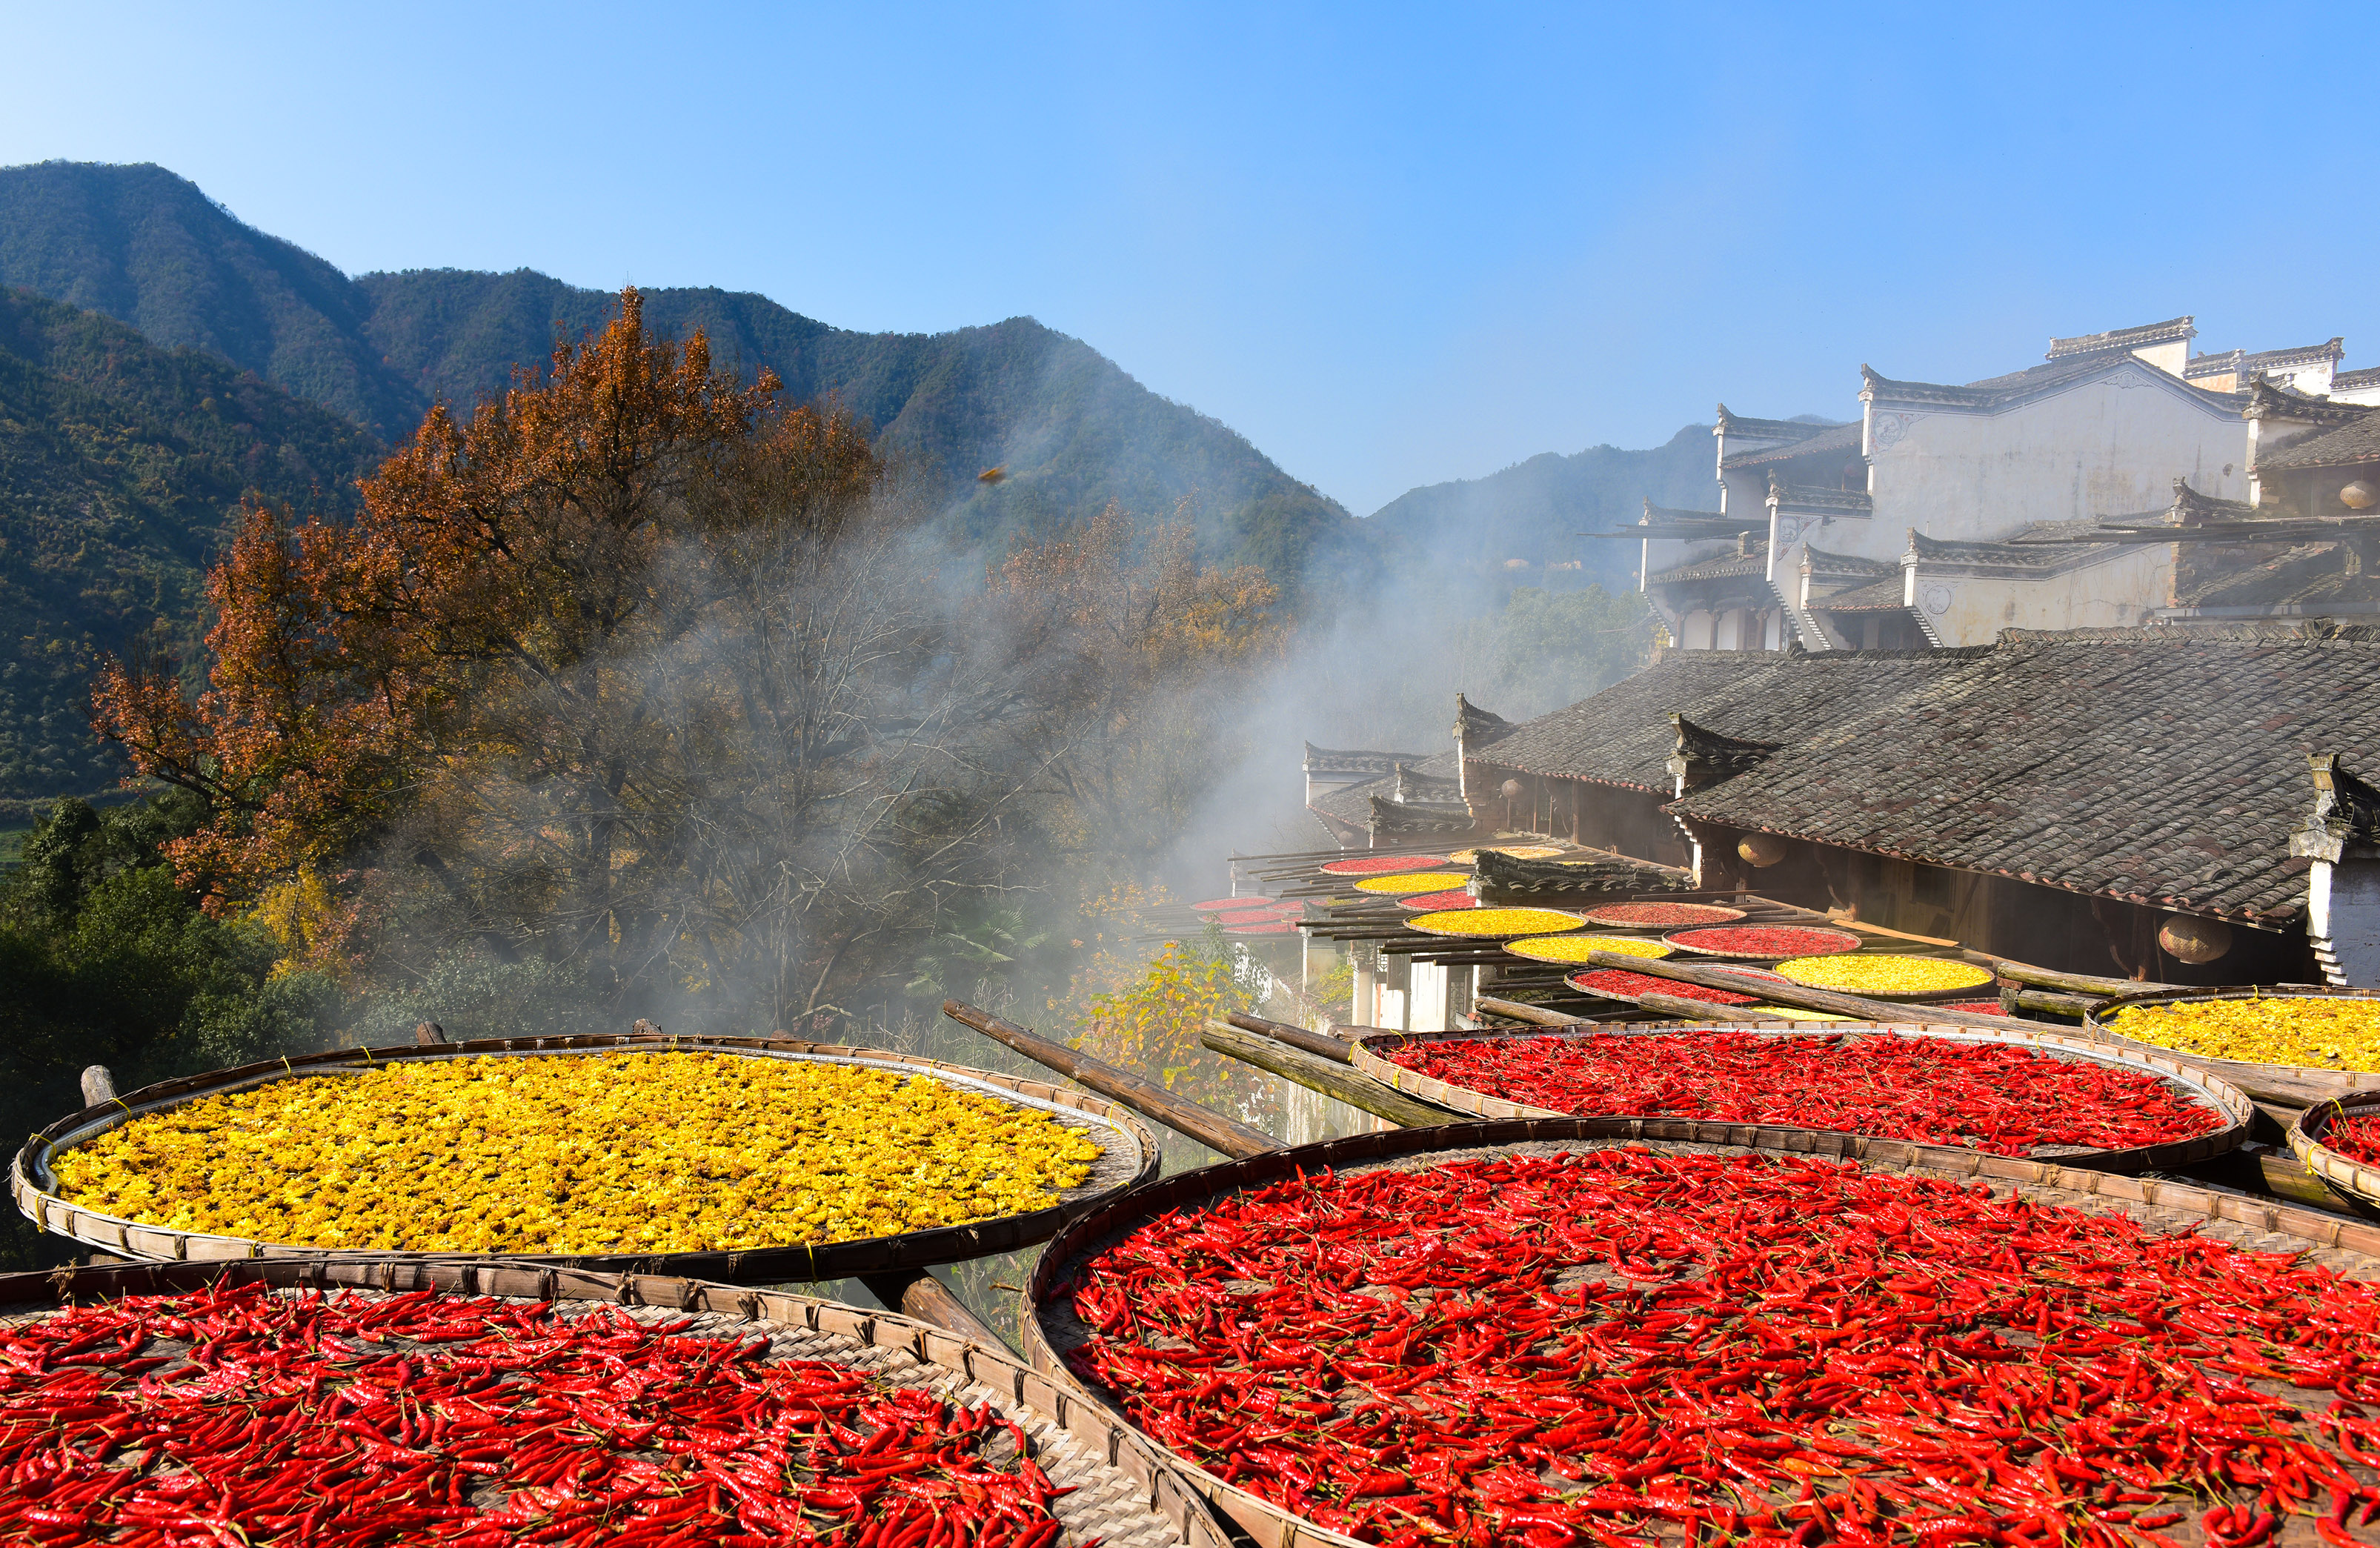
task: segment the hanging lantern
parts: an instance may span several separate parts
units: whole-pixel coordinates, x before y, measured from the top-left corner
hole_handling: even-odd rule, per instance
[[[1766,868],[1778,863],[1786,858],[1789,847],[1784,840],[1773,835],[1753,834],[1743,837],[1736,847],[1739,856],[1757,868]]]
[[[2232,945],[2230,927],[2221,921],[2195,916],[2176,914],[2169,917],[2158,932],[2159,947],[2175,959],[2187,964],[2203,964],[2224,957]]]
[[[2361,479],[2343,486],[2339,493],[2340,503],[2351,509],[2362,510],[2370,506],[2374,503],[2375,494],[2371,485]]]

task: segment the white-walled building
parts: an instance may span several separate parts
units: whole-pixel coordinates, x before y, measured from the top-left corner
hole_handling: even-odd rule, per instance
[[[2249,416],[2252,386],[2354,419],[2380,398],[2380,371],[2341,372],[2342,340],[2295,349],[2192,356],[2194,322],[2188,318],[2053,342],[2043,364],[1964,385],[1899,380],[1863,366],[1859,418],[1840,424],[1754,419],[1718,408],[1716,511],[1680,511],[1648,506],[1638,530],[1611,534],[1641,539],[1643,590],[1683,649],[1900,649],[1989,643],[2002,628],[2128,628],[2191,608],[2190,591],[2222,557],[2105,531],[2102,526],[2171,521],[2178,480],[2195,498],[2248,510],[2256,420]]]

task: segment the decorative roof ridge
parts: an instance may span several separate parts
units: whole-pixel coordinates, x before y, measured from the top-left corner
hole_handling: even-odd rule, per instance
[[[1798,421],[1765,419],[1732,413],[1722,401],[1718,404],[1714,435],[1721,437],[1733,435],[1748,439],[1764,439],[1780,442],[1793,442],[1804,440],[1840,427],[1834,423],[1814,424]]]
[[[2308,821],[2289,835],[2289,853],[2294,858],[2308,858],[2336,862],[2345,858],[2350,846],[2370,853],[2380,841],[2380,790],[2338,765],[2338,753],[2308,754],[2308,764],[2317,796]]]
[[[2194,315],[2184,315],[2158,323],[2063,338],[2053,336],[2046,360],[2055,360],[2072,356],[2119,349],[2128,352],[2143,346],[2195,338]]]
[[[1803,574],[1871,575],[1882,577],[1898,573],[1900,567],[1890,562],[1835,553],[1805,544],[1803,548]]]
[[[2065,645],[2126,644],[2145,643],[2178,646],[2197,643],[2351,645],[2380,645],[2380,625],[2342,623],[2327,616],[2284,621],[2176,620],[2147,626],[2093,628],[2061,630],[2009,628],[1999,631],[1998,647],[2045,648]]]
[[[2255,365],[2294,364],[2325,359],[2336,360],[2344,357],[2344,341],[2343,335],[2333,337],[2324,344],[2251,352],[2240,347],[2222,354],[2202,354],[2192,357],[2185,369],[2185,374],[2217,374]]]
[[[2380,405],[2347,404],[2301,393],[2259,377],[2245,390],[2246,403],[2241,411],[2243,418],[2255,421],[2275,420],[2334,427],[2356,422],[2380,409]]]
[[[1379,773],[1386,774],[1398,762],[1419,762],[1433,755],[1375,750],[1344,750],[1321,748],[1307,740],[1304,745],[1305,758],[1309,764],[1316,759],[1348,761],[1375,760],[1379,762]]]
[[[2173,498],[2166,518],[2176,525],[2188,525],[2213,519],[2240,519],[2239,512],[2252,513],[2255,507],[2248,502],[2224,499],[2196,491],[2183,475],[2173,479]]]
[[[2350,385],[2358,388],[2367,385],[2380,385],[2380,367],[2369,367],[2348,371],[2335,372],[2332,380],[2334,394],[2343,385]]]
[[[1475,749],[1487,746],[1517,729],[1514,724],[1493,713],[1471,704],[1462,690],[1456,692],[1456,718],[1452,733],[1458,750],[1465,754]]]
[[[2140,360],[2126,349],[2107,349],[2085,355],[2076,355],[2007,376],[1964,385],[1889,379],[1863,363],[1863,400],[1989,409],[2014,404],[2033,395],[2079,383],[2097,374],[2133,365],[2154,373],[2175,389],[2215,407],[2234,409],[2243,407],[2247,396],[2241,392],[2220,392],[2202,387]]]
[[[1676,733],[1676,748],[1666,767],[1685,787],[1706,782],[1712,775],[1722,775],[1751,766],[1781,748],[1784,744],[1731,737],[1703,726],[1674,712],[1669,717]]]

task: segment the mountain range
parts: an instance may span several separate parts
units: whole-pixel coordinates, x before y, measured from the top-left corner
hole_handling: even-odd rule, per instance
[[[85,686],[94,656],[155,637],[187,649],[204,628],[199,578],[229,513],[247,496],[334,511],[352,500],[352,485],[439,400],[462,409],[602,322],[616,298],[538,274],[419,270],[351,276],[290,242],[249,227],[184,178],[157,166],[52,163],[0,169],[0,828],[56,794],[103,790],[115,771],[84,725]],[[1633,521],[1642,497],[1687,506],[1706,504],[1711,476],[1706,428],[1691,426],[1660,448],[1539,456],[1486,478],[1415,489],[1365,521],[1286,472],[1224,424],[1149,391],[1087,345],[1025,317],[942,334],[872,334],[832,327],[751,293],[686,287],[645,292],[648,323],[675,336],[703,328],[722,363],[775,370],[794,401],[832,396],[875,425],[883,447],[929,482],[960,530],[994,549],[1091,516],[1111,500],[1152,518],[1190,498],[1209,559],[1263,565],[1294,608],[1328,607],[1395,571],[1503,587],[1584,551],[1590,576],[1624,586],[1633,545],[1581,543],[1570,534]]]

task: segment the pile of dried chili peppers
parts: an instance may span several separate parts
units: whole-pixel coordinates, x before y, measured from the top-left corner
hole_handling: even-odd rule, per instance
[[[1756,1003],[1754,995],[1732,991],[1718,989],[1623,969],[1603,969],[1569,976],[1568,983],[1592,993],[1607,993],[1620,998],[1657,993],[1721,1005],[1749,1005]],[[1738,969],[1734,970],[1767,977],[1777,976],[1754,969]]]
[[[1745,910],[1718,906],[1687,903],[1639,902],[1607,906],[1590,910],[1585,916],[1590,923],[1609,926],[1634,926],[1646,927],[1722,923],[1745,918]]]
[[[1672,946],[1698,954],[1774,959],[1856,951],[1862,943],[1858,936],[1850,932],[1808,926],[1755,926],[1736,925],[1689,929],[1673,932],[1663,938]]]
[[[1878,1033],[1835,1035],[1699,1031],[1411,1041],[1386,1055],[1395,1063],[1459,1087],[1555,1111],[1588,1115],[1673,1116],[1842,1131],[2021,1156],[2044,1146],[2117,1150],[2181,1140],[2223,1127],[2224,1118],[2155,1076],[2089,1060],[2058,1058],[2007,1044]]]
[[[423,1292],[388,1297],[272,1293],[251,1285],[176,1297],[128,1297],[0,1328],[0,1536],[13,1542],[337,1545],[407,1542],[487,1548],[504,1543],[965,1545],[1046,1548],[1059,1536],[1054,1487],[1024,1454],[1024,1434],[989,1407],[965,1409],[828,1361],[768,1359],[766,1340],[684,1336],[687,1320],[645,1324],[619,1312],[565,1318],[545,1307]]]
[[[1311,1176],[1160,1217],[1095,1257],[1062,1289],[1089,1329],[1075,1368],[1119,1395],[1135,1423],[1203,1468],[1311,1522],[1391,1548],[1726,1543],[1886,1545],[2208,1543],[2248,1548],[2293,1518],[2336,1545],[2380,1513],[2380,1289],[2298,1261],[1956,1185],[1803,1158],[1662,1153],[1630,1148]]]
[[[2380,1113],[2359,1112],[2351,1115],[2343,1114],[2329,1124],[2318,1141],[2321,1145],[2352,1160],[2370,1164],[2380,1164]]]

